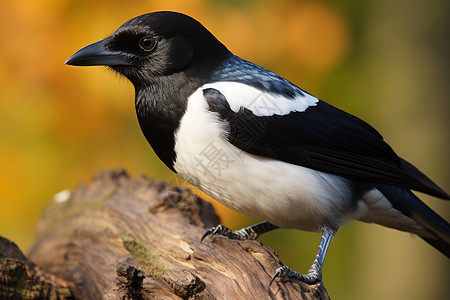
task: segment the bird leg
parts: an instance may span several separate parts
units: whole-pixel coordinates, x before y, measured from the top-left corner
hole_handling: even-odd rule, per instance
[[[201,241],[205,238],[210,235],[212,237],[216,235],[220,235],[225,236],[231,239],[246,240],[253,240],[257,239],[260,235],[275,229],[280,228],[266,221],[265,221],[260,223],[234,231],[231,230],[225,226],[219,225],[213,227],[206,231],[204,235],[202,236]]]
[[[285,266],[278,268],[275,273],[271,279],[269,286],[269,288],[276,277],[284,277],[295,278],[307,283],[313,283],[318,281],[322,279],[322,269],[326,253],[330,242],[334,235],[335,235],[336,231],[328,228],[324,228],[321,240],[319,246],[317,254],[313,263],[311,267],[306,275],[301,274],[290,269],[289,267]]]

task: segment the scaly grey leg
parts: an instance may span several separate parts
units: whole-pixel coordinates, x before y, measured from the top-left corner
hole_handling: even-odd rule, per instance
[[[322,279],[322,269],[327,250],[330,242],[336,233],[336,231],[328,228],[324,228],[321,240],[319,245],[318,252],[313,263],[311,267],[306,275],[301,274],[290,269],[289,267],[285,266],[278,268],[275,273],[271,279],[269,286],[269,288],[276,277],[285,277],[294,278],[298,279],[307,283],[313,283]]]

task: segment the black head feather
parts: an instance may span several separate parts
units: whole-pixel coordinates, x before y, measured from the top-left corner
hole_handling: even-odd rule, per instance
[[[108,51],[124,53],[127,57],[128,65],[113,65],[112,68],[129,78],[135,85],[139,85],[158,76],[165,76],[195,68],[226,56],[228,51],[206,28],[193,18],[180,13],[162,11],[142,15],[128,21],[118,28],[116,32],[105,40],[105,47]],[[140,42],[146,37],[155,41],[155,47],[149,51],[142,49]]]

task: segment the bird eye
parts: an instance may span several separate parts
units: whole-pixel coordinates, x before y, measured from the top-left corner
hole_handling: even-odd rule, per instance
[[[154,49],[156,45],[156,40],[152,37],[147,36],[140,39],[142,40],[139,41],[139,45],[144,51],[148,52]]]

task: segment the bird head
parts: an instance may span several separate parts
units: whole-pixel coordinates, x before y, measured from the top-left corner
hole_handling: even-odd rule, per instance
[[[65,63],[68,65],[81,66],[105,65],[125,76],[136,86],[145,84],[161,76],[168,76],[172,74],[182,72],[189,73],[189,69],[196,68],[207,65],[213,61],[217,61],[229,53],[225,46],[218,41],[209,31],[193,18],[180,13],[164,11],[160,11],[139,16],[127,21],[110,36],[87,46],[74,53]]]

